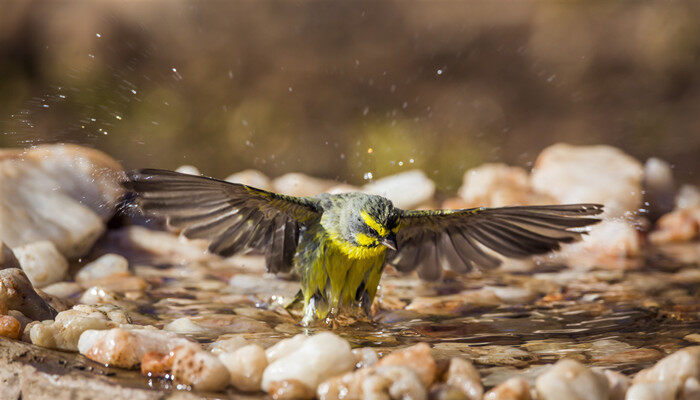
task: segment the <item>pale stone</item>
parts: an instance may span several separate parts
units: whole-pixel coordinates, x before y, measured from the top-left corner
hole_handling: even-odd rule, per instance
[[[98,304],[106,304],[115,303],[120,300],[120,296],[102,287],[98,286],[94,286],[87,289],[80,297],[79,302],[83,304],[93,305]]]
[[[679,209],[686,209],[700,207],[700,187],[692,185],[687,184],[682,186],[679,191],[676,197],[676,207]]]
[[[68,270],[69,266],[67,261],[52,242],[48,241],[41,241],[14,248],[13,250],[22,268],[34,286],[39,288],[63,280]]]
[[[484,289],[492,291],[499,299],[508,304],[523,304],[533,301],[537,296],[537,292],[528,288],[505,286],[485,286]]]
[[[674,207],[675,202],[674,195],[675,186],[673,176],[672,166],[666,161],[652,157],[647,160],[644,165],[644,178],[643,182],[644,192],[644,198],[649,215],[652,220],[656,220],[659,216],[671,211]]]
[[[188,240],[168,232],[158,231],[139,226],[129,226],[124,228],[108,232],[104,241],[110,244],[109,251],[117,251],[123,254],[146,254],[150,262],[180,264],[184,263],[217,259],[220,257],[206,252],[208,242],[199,240]]]
[[[669,382],[654,382],[652,383],[635,383],[629,388],[626,394],[625,400],[676,400],[677,387]]]
[[[638,210],[642,200],[642,181],[644,174],[643,168],[640,162],[616,148],[604,145],[592,146],[574,146],[566,144],[556,144],[543,150],[536,160],[531,177],[533,186],[536,191],[549,195],[558,203],[564,204],[581,203],[604,203],[606,217],[619,217]]]
[[[262,388],[267,391],[272,382],[292,379],[297,380],[313,390],[323,381],[333,376],[348,372],[354,367],[355,359],[347,341],[330,332],[323,332],[310,337],[302,343],[300,347],[295,351],[270,363],[263,373]]]
[[[272,363],[279,359],[287,356],[300,348],[301,346],[309,337],[303,334],[299,334],[292,337],[293,338],[284,339],[280,341],[266,350],[266,355],[269,362]]]
[[[57,315],[56,310],[47,303],[34,289],[31,283],[23,271],[17,268],[10,268],[8,269],[0,270],[0,302],[6,309],[17,310],[33,320],[45,320],[52,319]]]
[[[425,343],[419,343],[403,349],[397,350],[379,360],[376,366],[386,366],[391,365],[408,367],[414,370],[420,378],[426,388],[434,381],[437,368],[436,363],[430,352],[430,346]],[[460,364],[459,366],[464,366]]]
[[[365,378],[361,384],[363,396],[362,398],[368,400],[383,400],[400,399],[423,400],[427,399],[427,391],[420,378],[413,369],[405,366],[393,365],[375,367],[372,374]]]
[[[654,384],[654,388],[665,394],[667,389],[674,395],[683,391],[685,386],[688,381],[700,381],[700,346],[694,346],[681,349],[657,362],[653,367],[641,371],[634,376],[633,385],[628,392],[628,399],[634,387],[641,384]],[[635,395],[642,395],[641,389],[635,389]]]
[[[124,368],[132,368],[138,365],[145,354],[149,352],[168,353],[179,346],[200,346],[176,334],[155,329],[147,328],[136,329],[122,328],[116,328],[107,330],[88,330],[82,333],[78,342],[78,349],[80,353],[92,360],[101,364]]]
[[[529,174],[523,168],[508,166],[504,164],[485,164],[469,170],[464,175],[462,185],[458,193],[465,202],[461,208],[476,207],[496,207],[537,204],[548,204],[552,202],[547,196],[535,192],[531,187]]]
[[[614,269],[624,269],[633,264],[632,258],[641,255],[642,241],[641,235],[630,221],[624,220],[606,220],[591,227],[588,235],[583,235],[580,241],[562,246],[562,250],[549,256],[552,260],[561,260],[571,267],[589,269],[593,267],[602,267]]]
[[[625,400],[625,398],[627,391],[630,386],[631,382],[630,378],[616,371],[610,370],[604,370],[603,372],[608,381],[610,389],[610,400]]]
[[[532,400],[529,383],[525,379],[518,377],[513,377],[498,385],[484,395],[484,400]]]
[[[125,178],[121,166],[114,160],[99,151],[75,145],[42,145],[27,149],[0,149],[0,239],[13,248],[35,242],[47,240],[53,242],[61,253],[68,258],[76,258],[86,253],[105,230],[104,221],[110,218],[123,191],[120,183]]]
[[[222,362],[215,356],[208,352],[201,350],[198,345],[186,344],[172,349],[172,376],[174,381],[192,386],[194,389],[202,391],[219,391],[225,388],[229,382],[229,372]]]
[[[276,178],[272,182],[272,189],[276,192],[288,195],[304,197],[305,196],[313,196],[325,192],[332,187],[336,185],[336,182],[311,177],[301,173],[288,173]]]
[[[232,183],[238,183],[253,187],[260,189],[267,190],[271,189],[271,180],[263,173],[257,170],[252,169],[248,169],[229,175],[225,180]]]
[[[481,378],[479,373],[470,361],[460,358],[452,358],[447,371],[445,375],[446,383],[451,386],[458,388],[466,395],[469,400],[481,400],[483,393],[483,387],[481,383]]]
[[[377,352],[373,349],[369,347],[365,347],[361,348],[353,349],[352,352],[355,357],[355,368],[362,368],[369,367],[377,363],[379,359]]]
[[[72,309],[58,313],[55,319],[32,323],[27,326],[31,343],[42,347],[73,351],[77,351],[79,339],[82,333],[88,330],[103,330],[117,327],[121,324],[125,324],[131,322],[124,311],[115,306],[107,305],[98,307],[83,305],[77,305]]]
[[[117,254],[106,254],[85,265],[75,276],[75,280],[80,283],[86,283],[98,279],[116,276],[129,275],[129,264],[126,258]]]
[[[181,317],[167,324],[163,328],[164,330],[173,332],[178,333],[189,334],[206,333],[208,330],[196,323],[189,317]]]
[[[196,176],[201,175],[200,172],[197,167],[190,165],[182,165],[175,170],[175,172],[181,173],[183,174],[194,175]]]
[[[689,241],[697,238],[700,233],[700,206],[692,208],[679,208],[669,213],[664,215],[658,220],[654,231],[649,234],[649,238],[651,242],[658,245],[674,242],[680,242]]]
[[[584,366],[578,362],[570,359],[564,359],[559,361],[536,379],[536,389],[539,396],[540,400],[605,400],[609,399],[609,389],[608,382],[605,376],[595,372]]]
[[[220,338],[215,341],[209,345],[209,349],[213,354],[218,355],[225,353],[232,353],[241,348],[250,344],[246,339],[241,336],[235,336],[222,339]]]
[[[237,389],[245,391],[257,391],[261,390],[261,385],[263,372],[268,365],[268,361],[264,349],[260,346],[256,344],[252,344],[241,347],[233,352],[226,352],[218,355],[219,359],[229,371],[231,382]]]
[[[46,286],[41,289],[44,293],[61,298],[66,298],[77,297],[83,290],[79,284],[75,282],[59,282]]]
[[[314,391],[302,382],[295,379],[284,379],[286,380],[272,382],[267,390],[268,394],[272,397],[273,400],[311,400],[314,396]]]
[[[364,192],[385,197],[392,201],[395,207],[410,209],[429,201],[433,196],[435,192],[435,183],[427,177],[423,171],[419,170],[411,170],[379,179],[362,187]]]

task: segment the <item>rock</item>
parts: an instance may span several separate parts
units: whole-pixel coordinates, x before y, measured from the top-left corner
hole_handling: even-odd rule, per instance
[[[481,400],[483,393],[483,387],[481,383],[481,378],[479,373],[470,361],[460,358],[452,358],[445,376],[446,383],[451,386],[459,389],[466,395],[469,400]]]
[[[379,358],[377,352],[373,349],[369,347],[365,347],[361,348],[353,349],[352,352],[355,357],[355,367],[359,369],[372,366],[378,362]]]
[[[15,317],[7,315],[0,315],[0,336],[13,339],[19,339],[21,332],[21,323]]]
[[[263,372],[268,365],[268,361],[264,349],[256,343],[239,348],[234,352],[226,352],[218,355],[219,359],[229,371],[231,382],[237,389],[245,391],[257,391],[261,390],[261,385]]]
[[[636,383],[629,388],[626,394],[625,400],[676,400],[677,389],[674,385],[667,382],[656,382],[654,383]]]
[[[675,398],[676,394],[682,393],[688,381],[700,381],[700,346],[693,346],[684,348],[664,358],[656,363],[653,367],[640,371],[634,378],[632,387],[628,390],[627,399],[630,399],[630,393],[639,396],[634,399],[645,399],[645,397],[639,397],[643,395],[643,390],[635,387],[639,385],[648,384],[654,385],[648,387],[662,394],[671,393],[671,398]]]
[[[560,260],[573,268],[589,269],[593,267],[600,267],[612,269],[627,269],[637,266],[635,258],[641,254],[642,244],[641,235],[630,221],[622,220],[606,220],[591,227],[589,234],[582,236],[582,240],[574,243],[562,246],[562,250],[547,257],[554,260]]]
[[[173,365],[173,356],[169,353],[148,352],[143,355],[140,362],[141,364],[141,372],[144,376],[163,378],[171,373]]]
[[[238,183],[265,190],[271,190],[271,180],[263,173],[257,170],[251,169],[247,170],[241,171],[228,176],[225,180],[234,183]]]
[[[521,167],[511,167],[504,164],[485,164],[476,168],[470,169],[464,174],[462,186],[459,190],[459,194],[465,203],[459,208],[480,207],[498,207],[518,205],[551,204],[552,200],[547,196],[536,193],[531,187],[529,174]]]
[[[525,379],[518,377],[513,377],[498,385],[484,395],[484,400],[532,400],[529,383]]]
[[[122,299],[118,295],[102,287],[95,286],[87,289],[82,295],[79,300],[80,303],[89,305],[104,304],[113,304],[118,302]]]
[[[416,374],[415,369],[404,366],[392,365],[379,366],[373,368],[373,374],[369,375],[362,383],[362,389],[363,399],[372,400],[388,400],[392,399],[399,400],[405,399],[420,400],[427,399],[427,393],[426,388],[422,383],[422,378]]]
[[[89,282],[97,279],[106,278],[111,278],[117,276],[124,276],[129,274],[129,265],[127,259],[121,255],[113,254],[106,254],[87,264],[76,274],[75,279],[79,284],[87,283],[90,287]]]
[[[169,353],[179,346],[199,346],[173,333],[154,329],[138,328],[114,328],[107,330],[88,330],[82,333],[78,342],[78,349],[81,354],[94,361],[104,365],[126,368],[132,368],[138,365],[145,354],[150,352]]]
[[[679,208],[670,213],[663,215],[657,222],[655,229],[649,234],[649,238],[652,243],[658,245],[675,242],[680,242],[689,241],[697,238],[700,233],[700,206],[692,208]]]
[[[193,175],[201,175],[201,174],[197,167],[190,165],[183,165],[179,167],[174,171],[176,172],[184,174]]]
[[[528,303],[534,300],[539,295],[533,289],[508,286],[485,286],[483,290],[490,290],[502,301],[509,304],[521,304]]]
[[[241,336],[235,336],[228,338],[222,339],[218,339],[214,342],[209,345],[209,351],[216,355],[220,355],[224,353],[232,353],[241,348],[246,346],[250,344],[246,339]]]
[[[107,232],[104,242],[108,243],[107,251],[128,255],[129,260],[145,261],[150,264],[163,263],[176,264],[217,259],[219,257],[206,252],[207,242],[198,240],[188,240],[168,232],[157,231],[139,226],[129,226],[124,228]]]
[[[675,203],[674,195],[675,188],[672,169],[670,164],[663,160],[656,158],[649,158],[644,165],[644,176],[643,183],[645,204],[647,204],[649,218],[653,221],[657,220],[660,216],[673,210]]]
[[[314,391],[300,381],[293,379],[286,379],[288,380],[276,381],[271,383],[267,391],[273,400],[296,400],[313,399],[314,395]]]
[[[78,297],[82,293],[83,289],[78,283],[74,282],[58,282],[53,284],[46,286],[41,289],[44,293],[60,298],[64,299]]]
[[[28,317],[34,320],[41,320],[52,319],[57,315],[56,310],[49,305],[37,294],[29,280],[25,274],[21,269],[12,268],[8,269],[0,270],[0,303],[3,303],[7,309],[18,310]]]
[[[47,240],[53,242],[60,252],[68,258],[76,258],[86,253],[105,229],[104,221],[110,218],[123,191],[119,183],[124,179],[121,165],[100,151],[74,145],[41,145],[26,150],[6,149],[0,150],[0,240],[13,248],[35,242]]]
[[[256,320],[252,318],[238,315],[220,314],[212,314],[198,317],[183,317],[175,320],[164,327],[165,330],[185,334],[191,334],[212,332],[231,333],[245,333],[270,331],[271,329],[265,322]]]
[[[439,384],[431,386],[428,398],[431,400],[469,400],[469,398],[460,390],[446,384]]]
[[[324,192],[336,185],[336,182],[314,178],[301,173],[288,173],[272,180],[272,187],[273,191],[284,194],[294,196],[313,196]]]
[[[269,391],[271,382],[295,379],[314,391],[321,382],[333,376],[348,372],[354,367],[355,359],[347,341],[330,332],[323,332],[308,338],[294,351],[271,362],[263,374],[262,387],[265,391]]]
[[[693,208],[700,207],[700,188],[696,186],[687,184],[682,186],[679,191],[676,197],[676,209],[688,209]]]
[[[272,363],[276,361],[281,358],[285,357],[292,353],[301,347],[301,346],[309,337],[303,334],[299,334],[288,339],[284,339],[280,341],[266,350],[266,355],[269,362]]]
[[[531,177],[533,186],[536,191],[550,196],[558,203],[564,204],[577,203],[604,203],[606,217],[620,217],[629,212],[637,212],[642,200],[642,181],[644,174],[643,168],[640,162],[616,148],[604,145],[592,146],[574,146],[566,144],[556,144],[543,150],[536,160]]]
[[[379,360],[376,366],[404,366],[413,369],[420,378],[425,387],[429,387],[431,383],[435,380],[437,366],[435,361],[430,353],[430,346],[425,343],[418,343],[418,344],[399,350],[393,352]],[[463,365],[459,365],[458,367],[463,367]],[[460,373],[464,371],[459,370]]]
[[[536,389],[540,400],[607,400],[609,397],[609,390],[607,378],[603,375],[587,368],[578,362],[570,359],[562,359],[541,375],[536,380]]]
[[[194,389],[202,391],[219,391],[224,389],[229,383],[229,372],[217,357],[206,351],[201,350],[197,344],[188,343],[188,344],[175,347],[172,351],[172,376],[174,381],[186,384],[192,386]]]
[[[98,307],[83,305],[77,305],[73,309],[61,312],[56,315],[55,320],[38,321],[31,323],[25,328],[28,332],[32,343],[42,347],[72,351],[77,351],[79,340],[83,332],[90,330],[103,330],[117,327],[122,324],[126,324],[131,321],[124,311],[115,306],[107,305]]]
[[[14,252],[22,268],[33,285],[37,287],[43,287],[63,280],[68,270],[69,265],[67,261],[52,242],[48,241],[41,241],[14,248]]]
[[[0,241],[0,269],[15,268],[21,268],[19,262],[13,252],[4,242]]]
[[[364,186],[363,190],[367,193],[383,196],[391,200],[394,206],[401,208],[412,208],[431,200],[435,192],[435,185],[421,170],[411,170],[379,179]]]
[[[603,373],[608,381],[608,385],[610,389],[610,400],[624,400],[628,389],[631,383],[630,378],[616,371],[610,370],[604,370]]]

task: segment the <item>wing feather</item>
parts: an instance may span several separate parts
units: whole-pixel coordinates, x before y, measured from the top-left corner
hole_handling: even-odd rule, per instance
[[[300,227],[318,219],[321,215],[318,203],[312,199],[281,195],[244,185],[164,170],[146,169],[128,173],[129,181],[125,183],[126,187],[136,193],[136,202],[146,216],[165,218],[169,227],[179,230],[187,237],[210,240],[209,251],[226,256],[252,249],[264,251],[270,272],[288,272],[292,267],[293,259],[299,239]]]
[[[475,267],[494,268],[500,264],[500,259],[486,252],[485,248],[507,257],[520,258],[559,249],[562,243],[568,243],[578,239],[587,232],[580,229],[600,221],[594,217],[602,212],[603,206],[596,204],[573,204],[545,206],[521,206],[497,208],[478,208],[458,210],[400,211],[397,237],[398,249],[390,260],[401,272],[417,269],[420,277],[430,280],[438,279],[442,269],[448,268],[458,272],[467,272]]]

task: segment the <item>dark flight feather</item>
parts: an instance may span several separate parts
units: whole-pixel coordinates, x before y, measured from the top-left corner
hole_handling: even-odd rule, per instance
[[[277,194],[247,186],[199,176],[187,175],[165,170],[146,169],[127,173],[129,180],[124,186],[138,194],[136,201],[146,216],[166,218],[169,226],[181,230],[186,237],[212,240],[208,250],[214,253],[226,256],[250,249],[264,250],[269,272],[287,272],[291,270],[294,256],[299,240],[300,225],[311,223],[320,217],[320,210],[314,200]]]
[[[590,217],[602,213],[603,206],[596,204],[574,204],[569,205],[535,206],[521,206],[497,208],[478,208],[459,210],[400,211],[397,238],[398,250],[388,257],[389,262],[403,272],[417,269],[420,277],[429,280],[438,280],[445,266],[457,272],[467,272],[476,266],[488,269],[498,266],[501,260],[483,250],[482,246],[507,257],[520,258],[559,249],[561,243],[568,243],[578,239],[583,232],[577,229],[599,222],[598,218]]]

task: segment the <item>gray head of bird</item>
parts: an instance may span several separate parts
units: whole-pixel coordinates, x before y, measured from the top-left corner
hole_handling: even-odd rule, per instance
[[[342,197],[330,213],[325,211],[322,223],[326,229],[343,242],[359,248],[385,248],[396,250],[396,229],[398,222],[398,213],[389,199],[380,196],[357,193],[353,193]]]

